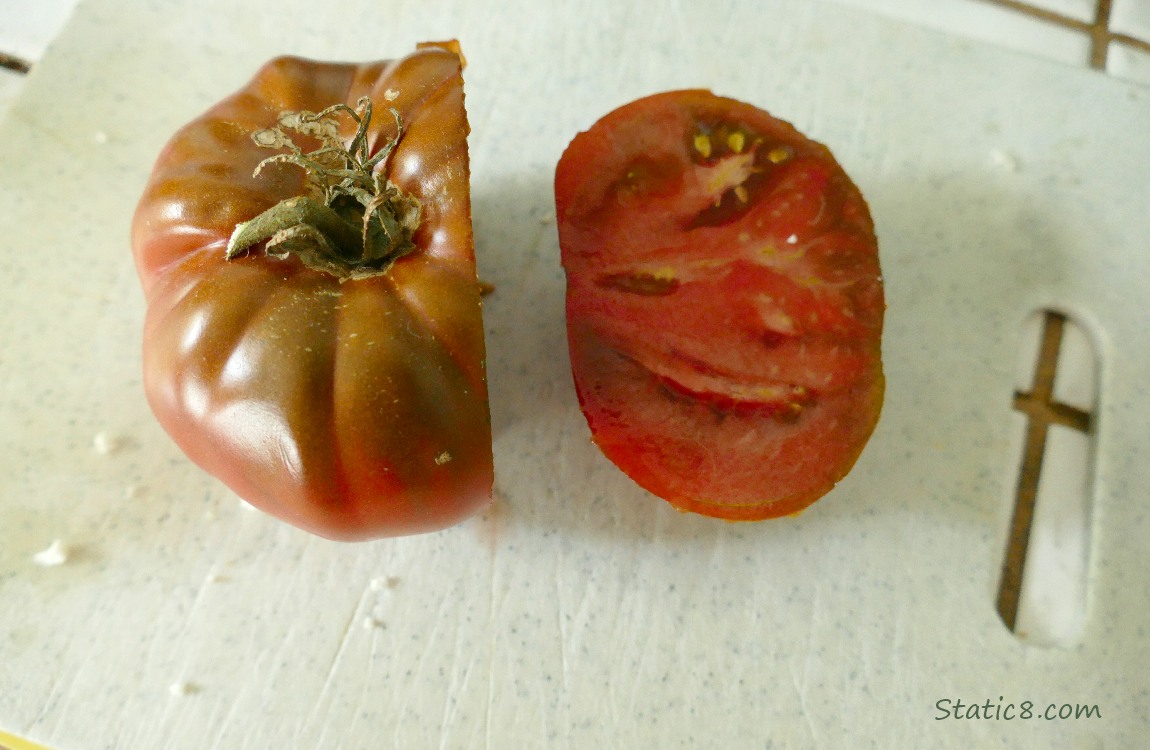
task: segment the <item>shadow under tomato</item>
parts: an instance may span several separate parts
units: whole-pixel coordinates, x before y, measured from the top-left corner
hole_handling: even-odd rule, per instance
[[[652,514],[680,515],[626,478],[593,444],[574,389],[567,343],[565,311],[566,282],[560,258],[551,175],[542,174],[473,186],[472,202],[477,260],[480,278],[495,288],[484,300],[488,379],[496,468],[495,505],[483,517],[488,533],[501,533],[511,527],[599,536],[639,537],[654,528]]]
[[[495,288],[484,300],[488,379],[496,466],[495,503],[481,521],[489,534],[513,527],[577,537],[664,540],[700,544],[726,536],[758,533],[752,525],[739,526],[679,511],[635,484],[602,454],[593,442],[574,389],[567,343],[565,309],[566,280],[561,263],[550,175],[541,175],[474,186],[472,198],[476,251],[480,278]]]
[[[497,443],[524,419],[534,422],[551,420],[557,413],[577,411],[567,353],[564,308],[565,281],[560,261],[551,184],[545,174],[514,181],[476,185],[473,191],[473,221],[479,278],[494,289],[483,300],[487,364],[493,435]]]
[[[879,238],[887,305],[883,342],[886,397],[881,420],[854,472],[843,482],[857,495],[843,504],[842,513],[853,504],[882,515],[929,517],[935,523],[974,525],[994,524],[1012,487],[1014,456],[1009,455],[1017,354],[1023,320],[1036,308],[1074,306],[1076,269],[1090,249],[1046,193],[1028,190],[1016,174],[990,165],[961,174],[917,173],[891,176],[868,190]]]
[[[1005,175],[989,169],[960,176],[930,174],[888,175],[881,182],[864,186],[876,221],[888,305],[883,347],[887,384],[884,412],[874,435],[850,475],[813,507],[797,517],[751,524],[731,524],[677,511],[637,486],[603,456],[592,442],[574,391],[567,348],[564,309],[565,282],[560,257],[549,174],[475,188],[473,211],[480,276],[496,288],[485,300],[489,377],[496,460],[497,511],[500,522],[592,537],[650,538],[654,535],[691,543],[733,535],[770,538],[799,526],[846,523],[864,516],[927,514],[945,522],[984,523],[1001,501],[1004,472],[999,470],[1011,411],[1011,380],[1019,321],[1066,283],[1075,247],[1060,219],[1037,195],[1028,195]]]

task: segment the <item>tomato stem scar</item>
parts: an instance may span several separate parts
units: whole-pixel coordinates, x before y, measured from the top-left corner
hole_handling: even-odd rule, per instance
[[[422,203],[386,179],[386,164],[405,133],[399,113],[390,108],[398,132],[373,155],[369,152],[368,135],[372,112],[372,100],[363,96],[354,109],[341,102],[316,113],[306,111],[281,113],[275,126],[254,132],[251,139],[260,147],[289,150],[259,162],[252,176],[258,176],[265,166],[275,163],[294,164],[307,172],[307,194],[285,199],[252,219],[237,225],[228,243],[225,259],[233,260],[263,241],[267,255],[282,258],[293,254],[308,267],[347,280],[385,274],[395,260],[415,249],[412,238],[421,221]],[[338,115],[350,117],[356,125],[356,133],[346,146],[340,134]],[[319,139],[321,147],[305,153],[289,133]]]

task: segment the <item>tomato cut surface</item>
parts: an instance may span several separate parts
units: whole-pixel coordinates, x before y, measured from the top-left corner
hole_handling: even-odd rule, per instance
[[[334,539],[357,540],[443,529],[471,515],[490,501],[493,474],[480,296],[476,275],[470,208],[466,118],[458,47],[450,44],[424,46],[402,59],[354,65],[281,57],[266,64],[247,85],[177,132],[161,153],[133,220],[133,253],[148,304],[143,351],[145,393],[160,423],[189,457],[255,506],[311,532]],[[384,248],[342,276],[316,268],[314,258],[286,251],[332,250],[309,229],[276,225],[251,247],[232,249],[236,227],[309,190],[319,196],[326,184],[309,183],[284,139],[271,131],[279,123],[298,124],[296,145],[315,163],[335,158],[320,151],[324,139],[361,148],[367,168],[325,216],[374,218],[344,221],[343,234],[365,247]],[[318,113],[339,104],[326,119],[284,120],[284,113]],[[364,115],[371,104],[375,111],[360,133],[353,112]],[[348,253],[332,252],[339,266]],[[256,166],[278,152],[280,160]]]
[[[753,106],[697,89],[652,95],[613,111],[572,141],[556,167],[555,189],[562,258],[567,277],[566,305],[569,347],[577,395],[594,439],[605,455],[641,486],[682,509],[733,520],[753,520],[795,513],[828,492],[853,466],[877,423],[885,390],[880,357],[884,298],[873,224],[864,198],[826,148]]]

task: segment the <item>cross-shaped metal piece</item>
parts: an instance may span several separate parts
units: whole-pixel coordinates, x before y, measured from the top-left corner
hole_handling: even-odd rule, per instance
[[[1014,408],[1027,415],[1028,423],[1016,493],[1016,499],[998,592],[997,609],[1003,621],[1010,630],[1015,630],[1024,567],[1029,543],[1048,430],[1051,425],[1060,425],[1086,433],[1092,430],[1091,414],[1077,408],[1055,401],[1053,395],[1056,370],[1066,317],[1060,313],[1047,311],[1045,315],[1041,344],[1030,392],[1015,392],[1013,402]]]

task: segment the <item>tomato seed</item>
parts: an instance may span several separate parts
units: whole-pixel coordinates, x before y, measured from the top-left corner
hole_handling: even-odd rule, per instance
[[[767,154],[767,159],[774,164],[778,164],[783,162],[790,158],[793,154],[792,150],[784,146],[780,146],[771,149]]]
[[[709,158],[712,152],[712,145],[708,135],[700,133],[695,136],[693,143],[695,149],[704,159]]]

